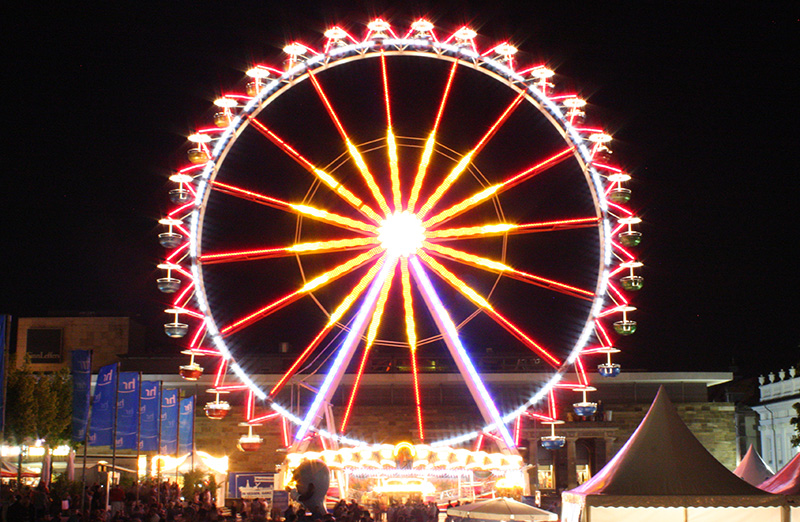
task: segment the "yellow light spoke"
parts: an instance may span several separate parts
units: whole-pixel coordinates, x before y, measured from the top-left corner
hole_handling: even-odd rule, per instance
[[[501,187],[501,185],[494,185],[479,192],[459,203],[437,214],[423,223],[427,229],[435,225],[458,215],[492,197]]]
[[[454,61],[451,67],[447,82],[445,88],[439,107],[432,131],[427,139],[419,166],[412,188],[408,205],[408,208],[413,214],[432,154],[435,143],[435,139],[448,96],[450,92],[458,61]]]
[[[415,351],[417,347],[417,339],[415,325],[410,279],[410,274],[408,268],[408,261],[406,257],[402,257],[400,266],[401,270],[401,280],[407,338],[411,351]]]
[[[398,212],[402,210],[401,194],[397,148],[392,121],[388,79],[384,49],[381,48],[380,59],[387,119],[387,144],[389,159],[391,186],[393,200],[394,212]]]

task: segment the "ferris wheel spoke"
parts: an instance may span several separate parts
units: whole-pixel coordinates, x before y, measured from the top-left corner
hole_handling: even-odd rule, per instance
[[[220,333],[224,336],[228,336],[273,313],[296,301],[310,292],[324,286],[363,265],[380,254],[383,249],[376,247],[345,262],[306,283],[303,287],[276,300],[256,311],[220,329]]]
[[[487,300],[454,274],[422,250],[418,256],[425,264],[453,288],[478,307],[496,322],[526,346],[543,358],[550,364],[557,368],[562,362],[534,340],[527,334],[497,311]]]
[[[427,215],[466,169],[472,160],[488,142],[497,131],[524,99],[525,91],[523,90],[511,103],[482,137],[473,149],[465,155],[423,205],[417,214],[420,219],[424,219]]]
[[[303,243],[298,243],[288,247],[281,247],[206,254],[199,256],[200,263],[205,265],[223,263],[258,260],[271,258],[327,253],[342,251],[362,250],[379,244],[378,239],[366,237]]]
[[[325,326],[305,349],[269,392],[269,396],[273,397],[278,393],[285,383],[309,357],[321,342],[361,295],[366,289],[370,282],[374,279],[378,272],[386,261],[386,255],[382,255],[351,290],[348,294],[330,316],[328,321]]]
[[[421,264],[419,256],[414,256],[409,261],[411,271],[426,304],[460,372],[464,377],[470,392],[486,423],[497,427],[508,450],[512,450],[514,446],[513,439],[501,417],[498,409],[488,392],[480,376],[474,366],[458,335],[455,325],[446,310]]]
[[[308,171],[320,180],[361,214],[370,220],[376,223],[381,222],[381,217],[368,205],[354,194],[328,173],[323,170],[318,168],[277,135],[257,120],[251,118],[249,121],[260,133],[281,149]]]
[[[390,171],[391,188],[394,211],[398,212],[402,210],[401,192],[397,148],[392,122],[390,98],[385,56],[383,49],[381,49],[380,58],[382,77],[387,119],[387,143]]]
[[[341,424],[340,431],[344,434],[355,399],[371,348],[375,340],[381,322],[385,307],[386,302],[392,285],[393,277],[398,262],[396,258],[392,263],[392,267],[388,269],[390,274],[385,280],[381,288],[376,306],[371,318],[367,332],[367,337],[362,357],[344,415]]]
[[[457,66],[459,61],[453,61],[446,85],[440,102],[439,107],[432,131],[427,139],[416,175],[413,183],[409,201],[407,206],[409,211],[415,212],[415,207],[418,200],[423,181],[426,175],[427,170],[436,140],[436,137],[441,119],[450,91]]]
[[[305,217],[363,234],[373,234],[377,232],[377,226],[306,205],[291,203],[215,180],[213,183],[212,188],[222,193]]]
[[[592,301],[594,297],[593,292],[515,269],[502,263],[459,250],[427,242],[422,246],[434,255],[446,258],[464,264],[504,275],[514,279],[585,300]]]
[[[519,184],[553,167],[568,158],[574,151],[576,147],[569,147],[544,160],[500,183],[489,187],[436,214],[423,223],[426,228],[443,223],[482,203],[495,195],[510,189]]]
[[[416,412],[418,424],[418,431],[420,440],[424,442],[424,434],[421,404],[416,353],[417,347],[417,340],[410,280],[410,275],[408,267],[408,257],[402,257],[400,261],[402,293],[404,309],[406,332],[409,346],[413,380]]]
[[[388,216],[391,212],[385,199],[371,172],[369,170],[356,146],[351,141],[339,119],[332,105],[328,99],[321,85],[313,73],[309,69],[309,77],[319,97],[324,105],[346,145],[348,152],[355,163],[361,175],[384,215]]]
[[[302,441],[308,432],[312,425],[316,425],[320,418],[320,410],[323,404],[329,403],[334,392],[351,360],[357,346],[367,326],[367,320],[375,309],[380,291],[386,279],[391,276],[389,269],[394,263],[385,263],[379,272],[371,282],[366,295],[351,325],[350,330],[341,345],[330,369],[326,375],[312,403],[295,435],[295,441]]]
[[[434,230],[426,232],[426,239],[438,241],[464,239],[479,236],[487,237],[508,234],[518,234],[559,231],[577,229],[597,226],[601,218],[596,217],[586,217],[552,221],[529,223],[519,225],[504,223],[467,227]]]

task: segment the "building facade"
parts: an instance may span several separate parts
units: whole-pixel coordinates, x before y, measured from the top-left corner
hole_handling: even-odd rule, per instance
[[[788,372],[780,370],[777,375],[771,372],[766,378],[762,375],[759,379],[760,403],[753,407],[759,417],[759,428],[761,439],[762,459],[776,472],[786,464],[800,451],[800,447],[792,447],[791,442],[792,436],[796,433],[794,425],[790,422],[792,418],[798,416],[798,412],[792,406],[800,401],[800,376],[797,375],[796,368],[791,367]]]

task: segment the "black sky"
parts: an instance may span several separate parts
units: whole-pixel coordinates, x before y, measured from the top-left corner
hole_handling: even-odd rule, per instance
[[[577,87],[616,138],[614,150],[635,175],[633,204],[643,217],[645,290],[637,297],[640,328],[621,362],[628,368],[724,371],[735,361],[746,376],[787,367],[800,361],[800,323],[797,270],[798,224],[797,114],[798,11],[796,2],[707,2],[699,3],[603,2],[457,2],[351,3],[307,3],[168,1],[17,8],[7,20],[4,102],[6,121],[2,183],[3,243],[0,311],[18,316],[95,311],[136,315],[156,334],[162,327],[160,296],[155,289],[158,219],[166,206],[167,175],[181,163],[186,134],[208,118],[211,99],[237,83],[252,62],[276,63],[285,41],[295,38],[311,41],[332,22],[348,26],[359,34],[371,16],[381,15],[402,28],[419,15],[430,14],[439,27],[452,29],[466,22],[491,39],[510,39],[531,56],[548,62],[566,85]],[[153,334],[154,349],[172,349],[166,339]]]

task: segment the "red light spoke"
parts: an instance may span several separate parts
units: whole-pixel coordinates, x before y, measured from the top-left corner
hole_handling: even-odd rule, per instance
[[[209,254],[202,254],[199,259],[202,264],[211,264],[241,261],[248,261],[297,255],[318,254],[340,251],[361,250],[366,249],[378,244],[377,238],[358,238],[294,244],[289,247],[281,247]]]
[[[338,130],[347,147],[349,153],[355,162],[358,169],[372,194],[385,216],[391,213],[391,212],[385,199],[379,188],[357,149],[351,141],[332,106],[315,75],[309,70],[309,77],[317,93]]]
[[[325,285],[366,263],[380,253],[381,248],[375,248],[347,261],[318,277],[310,281],[300,289],[286,295],[256,311],[220,329],[221,334],[226,337],[267,316],[299,299],[308,293],[317,288]]]
[[[251,124],[263,135],[273,143],[284,151],[308,171],[323,182],[327,186],[355,209],[373,222],[378,222],[381,218],[374,210],[335,179],[328,173],[316,167],[286,142],[257,120],[250,119]]]
[[[216,373],[213,387],[216,389],[220,386],[223,380],[227,370],[228,360],[222,357]]]
[[[439,241],[461,239],[478,236],[486,237],[499,235],[557,231],[590,227],[596,226],[601,219],[597,217],[588,217],[542,222],[530,223],[518,225],[501,223],[470,227],[462,227],[450,229],[435,229],[426,233],[426,239]]]
[[[576,367],[579,383],[583,386],[587,386],[589,381],[588,380],[584,366],[582,360],[579,355],[575,361],[575,369]]]
[[[274,208],[306,217],[360,233],[376,233],[378,228],[370,224],[306,205],[289,203],[269,196],[217,181],[214,181],[212,187],[220,192],[268,206]]]
[[[278,393],[285,383],[307,359],[351,306],[366,289],[370,282],[375,276],[382,266],[385,261],[385,256],[382,256],[366,273],[337,308],[331,316],[327,324],[317,335],[305,349],[269,392],[270,397],[274,397]]]
[[[172,251],[172,253],[166,257],[167,262],[168,261],[172,261],[177,257],[183,252],[188,249],[190,243],[186,242],[185,243],[176,249]]]
[[[515,175],[499,184],[485,189],[437,214],[427,220],[424,224],[427,227],[443,223],[453,218],[496,195],[501,193],[539,174],[560,163],[569,157],[574,150],[574,147],[570,147],[542,161],[520,173]]]
[[[595,328],[598,333],[598,337],[600,337],[601,341],[607,346],[612,346],[611,340],[608,334],[602,325],[599,319],[595,319]]]
[[[423,205],[418,213],[419,218],[423,220],[436,204],[469,165],[471,161],[481,150],[523,100],[525,95],[524,89],[511,103],[478,142],[474,148],[463,157],[456,166]]]
[[[635,256],[629,252],[621,245],[615,241],[612,241],[613,246],[619,251],[625,255],[629,260],[634,260]]]
[[[514,324],[493,308],[491,304],[460,279],[423,251],[417,255],[424,263],[456,290],[477,306],[496,322],[525,345],[555,367],[559,366],[561,362]]]
[[[458,250],[426,242],[425,248],[435,255],[496,273],[500,273],[514,279],[583,299],[591,301],[594,296],[593,292],[524,272],[498,262],[474,255]]]
[[[383,283],[380,292],[368,329],[366,343],[363,351],[363,355],[343,418],[341,425],[340,431],[345,432],[349,418],[368,357],[370,351],[376,337],[382,318],[394,277],[390,274]],[[395,271],[398,260],[394,259],[394,266],[390,269],[391,273]]]

